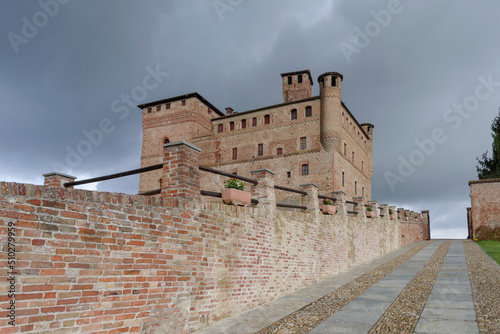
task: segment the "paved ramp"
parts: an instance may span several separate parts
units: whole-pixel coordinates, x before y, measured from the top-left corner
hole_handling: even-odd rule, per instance
[[[289,334],[309,333],[313,334],[342,333],[477,333],[489,332],[481,312],[481,307],[475,300],[479,279],[473,279],[472,289],[466,257],[466,249],[470,249],[468,257],[481,256],[483,266],[491,265],[490,270],[499,270],[488,275],[498,276],[500,268],[486,257],[472,241],[454,240],[438,240],[417,243],[398,250],[381,258],[310,286],[236,316],[225,319],[195,333],[198,334],[238,334],[253,333],[266,334],[270,333]],[[494,294],[495,287],[491,287]]]

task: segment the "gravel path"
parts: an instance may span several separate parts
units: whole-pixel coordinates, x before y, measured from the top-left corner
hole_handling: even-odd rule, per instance
[[[309,332],[313,328],[339,310],[380,280],[403,264],[432,242],[432,241],[422,243],[383,265],[370,272],[365,274],[335,290],[321,298],[280,320],[268,327],[258,332],[258,334],[269,334],[273,333],[280,334],[300,334]]]
[[[440,271],[443,262],[450,246],[451,241],[447,241],[442,243],[436,251],[423,267],[400,294],[368,333],[413,333],[426,302]]]
[[[476,312],[476,318],[479,327],[480,333],[500,333],[500,268],[477,244],[467,239],[464,244],[469,276],[471,282],[472,296]]]

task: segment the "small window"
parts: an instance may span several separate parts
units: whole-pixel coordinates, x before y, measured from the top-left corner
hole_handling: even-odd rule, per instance
[[[355,161],[355,153],[356,152],[352,151],[352,162],[354,165]]]
[[[270,122],[270,115],[265,115],[264,118],[264,124],[269,124]]]
[[[241,128],[244,129],[246,128],[246,123],[247,125],[246,119],[243,119],[241,122]]]
[[[253,118],[252,119],[252,127],[258,126],[257,125],[257,118],[255,117]]]
[[[346,186],[345,185],[345,172],[342,172],[342,187]]]
[[[293,120],[297,119],[297,111],[296,109],[292,109],[291,112],[291,119]]]
[[[331,82],[331,86],[336,87],[336,77],[334,77],[332,76]]]
[[[218,133],[222,133],[223,131],[223,124],[219,124],[218,127]]]
[[[164,144],[166,144],[170,143],[169,139],[167,138],[164,139]]]
[[[311,117],[312,115],[312,107],[310,106],[306,106],[305,111],[305,117]]]
[[[281,148],[277,148],[277,155],[282,155],[283,153],[283,149]]]
[[[298,83],[302,83],[302,79],[303,80],[301,73],[299,76],[298,74]]]
[[[148,113],[151,113],[152,109],[150,106],[147,110]]]
[[[186,100],[182,100],[182,106],[185,106],[186,104]]]
[[[288,85],[291,85],[292,83],[292,76],[288,76]]]
[[[237,148],[233,148],[232,151],[232,158],[233,160],[237,160]]]
[[[171,105],[170,103],[166,103],[166,109],[170,109]]]
[[[306,149],[306,137],[301,137],[300,140],[300,149],[302,150]]]
[[[354,192],[356,196],[357,194],[357,181],[355,181],[355,190],[354,188],[355,192]]]
[[[258,156],[263,156],[263,144],[258,144]]]
[[[291,173],[289,170],[287,173],[287,178],[291,178]]]
[[[302,170],[302,175],[309,175],[309,173],[308,164],[304,164],[300,167],[303,167],[301,168]]]
[[[361,164],[361,169],[363,173],[364,171],[364,161],[362,161]]]
[[[230,131],[233,131],[235,127],[235,123],[234,122],[230,122]]]
[[[363,186],[362,189],[362,196],[364,197],[365,188]]]
[[[344,143],[344,156],[346,156],[347,152],[347,145],[348,144]]]
[[[161,109],[161,105],[157,105],[159,106],[156,106],[156,111],[160,111]]]

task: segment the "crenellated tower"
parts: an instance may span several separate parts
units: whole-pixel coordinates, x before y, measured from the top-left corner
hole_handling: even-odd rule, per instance
[[[338,148],[341,140],[341,126],[342,122],[341,113],[342,106],[341,95],[341,87],[343,78],[342,74],[335,72],[327,72],[322,74],[317,78],[320,86],[320,98],[321,102],[320,117],[321,121],[320,134],[321,142],[324,149],[328,152],[332,152]]]
[[[312,97],[312,90],[313,82],[312,77],[309,70],[302,70],[293,72],[281,73],[282,79],[282,84],[283,98],[285,103],[304,99]]]

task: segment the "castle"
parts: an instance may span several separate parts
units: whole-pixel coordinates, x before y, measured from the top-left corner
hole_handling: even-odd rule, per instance
[[[369,123],[360,124],[341,100],[343,75],[337,72],[325,72],[318,77],[320,96],[312,96],[313,79],[309,70],[281,73],[284,103],[236,113],[232,108],[226,108],[225,114],[196,92],[138,105],[142,112],[143,133],[141,167],[163,163],[163,143],[185,141],[201,149],[200,164],[234,174],[249,177],[252,170],[265,168],[275,173],[275,183],[286,187],[299,188],[301,184],[315,183],[319,186],[318,193],[328,195],[333,191],[344,191],[347,197],[362,197],[371,201],[371,180],[373,172],[373,125]],[[159,189],[161,184],[161,170],[141,174],[139,189],[140,193]],[[218,190],[221,186],[219,180],[210,175],[201,179],[202,190]]]

